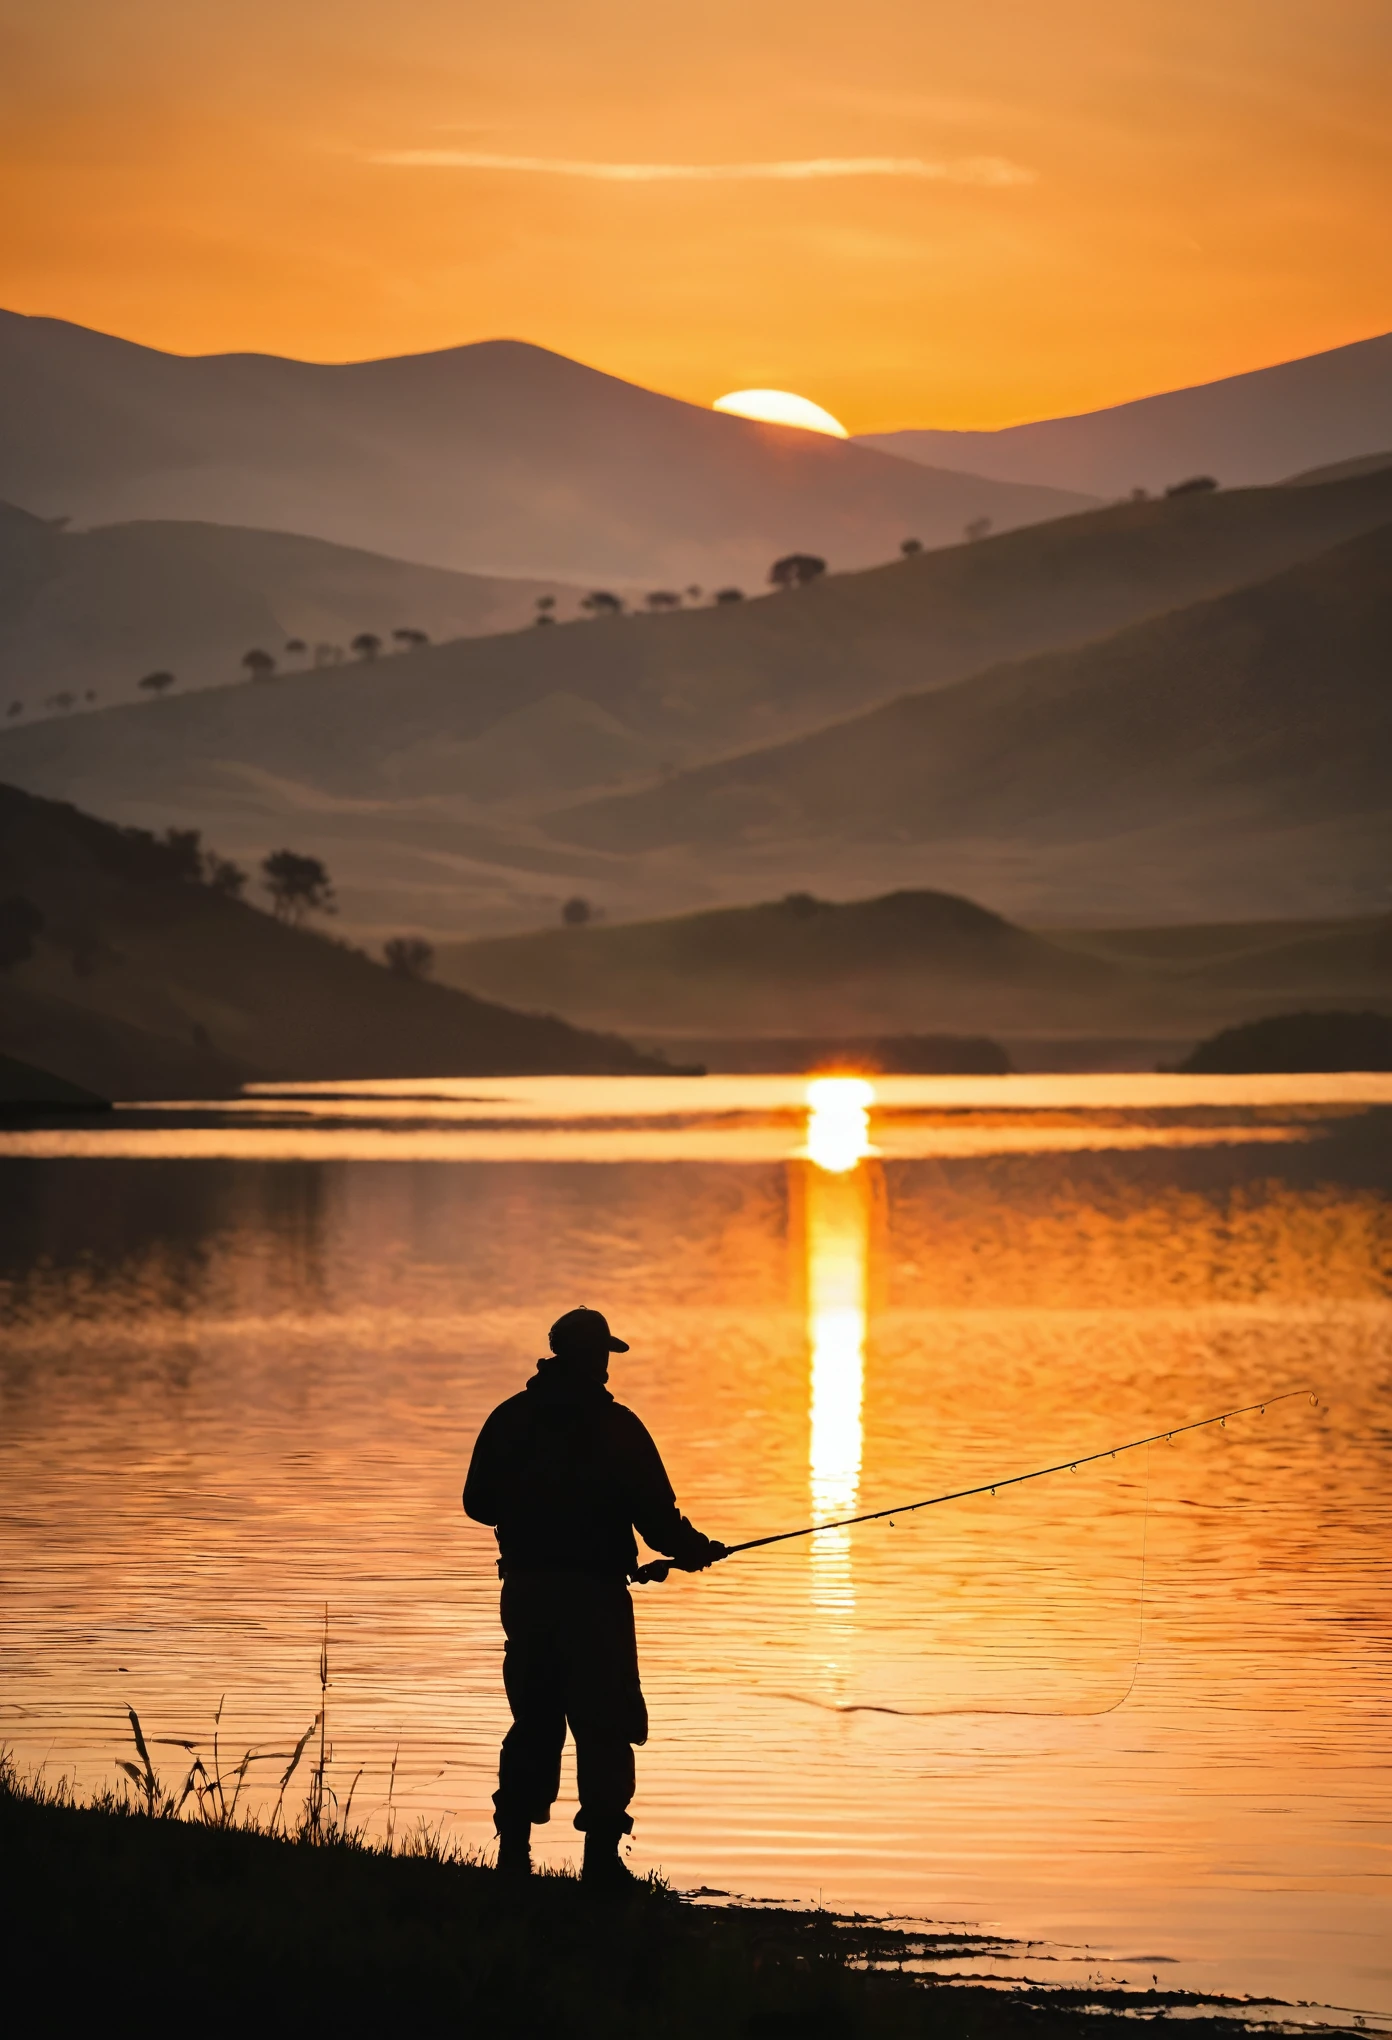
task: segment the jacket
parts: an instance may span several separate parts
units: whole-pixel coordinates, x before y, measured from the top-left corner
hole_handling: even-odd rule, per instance
[[[474,1520],[494,1527],[500,1550],[499,1572],[544,1569],[627,1576],[638,1563],[635,1526],[651,1549],[680,1563],[700,1563],[709,1543],[680,1513],[658,1449],[640,1419],[599,1384],[576,1379],[553,1359],[542,1359],[523,1391],[499,1405],[486,1420],[476,1441],[463,1494],[464,1511]]]

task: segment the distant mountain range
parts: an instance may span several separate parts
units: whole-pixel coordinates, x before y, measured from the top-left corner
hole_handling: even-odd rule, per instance
[[[75,810],[0,785],[0,1051],[111,1098],[223,1096],[248,1080],[557,1072],[637,1073],[654,1066],[625,1043],[394,974],[351,948],[289,926],[184,874],[161,842],[138,838]],[[40,916],[26,956],[14,938],[15,901]]]
[[[1275,483],[1303,471],[1381,453],[1392,459],[1392,333],[1259,370],[1089,413],[990,431],[908,430],[861,436],[856,443],[932,465],[959,468],[1001,480],[1080,490],[1111,498],[1141,487],[1155,492],[1200,473],[1214,476],[1225,486]]]
[[[329,366],[255,355],[176,357],[56,320],[0,312],[0,497],[43,517],[68,516],[82,525],[189,519],[294,532],[452,570],[593,584],[624,583],[675,590],[728,583],[760,588],[775,557],[798,550],[824,556],[834,568],[861,567],[893,556],[908,536],[932,547],[957,541],[967,523],[984,518],[1002,530],[1085,508],[1088,496],[942,472],[840,440],[727,416],[648,391],[524,342],[492,341],[420,356]]]
[[[933,884],[1039,919],[1207,918],[1367,912],[1384,900],[1384,686],[1383,541],[1330,551],[1392,522],[1392,468],[1311,487],[1225,492],[1114,506],[727,608],[579,623],[442,645],[386,663],[223,688],[0,732],[0,778],[131,823],[200,826],[244,862],[286,842],[330,863],[350,925],[377,935],[414,927],[436,936],[507,931],[554,918],[567,894],[582,893],[622,918],[809,889],[831,895]]]
[[[379,638],[385,655],[403,649],[391,634],[402,628],[446,640],[518,629],[535,622],[538,597],[551,597],[558,615],[574,615],[580,591],[558,583],[484,578],[423,567],[291,534],[198,523],[129,523],[73,533],[0,502],[0,717],[18,703],[26,714],[85,703],[90,689],[103,701],[140,699],[139,681],[153,672],[166,672],[181,690],[245,679],[242,657],[255,648],[290,669],[349,658],[354,638],[365,632]]]

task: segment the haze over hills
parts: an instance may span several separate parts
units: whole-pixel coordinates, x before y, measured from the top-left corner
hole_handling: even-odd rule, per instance
[[[1392,523],[1269,578],[1083,645],[1004,665],[947,688],[911,695],[818,734],[683,774],[656,790],[589,803],[549,822],[565,841],[627,857],[676,851],[768,869],[861,868],[891,860],[900,871],[914,849],[941,846],[959,869],[964,845],[979,865],[1049,872],[1056,887],[1087,882],[1101,901],[1121,873],[1132,899],[1146,886],[1176,918],[1245,910],[1227,904],[1261,896],[1298,912],[1313,883],[1366,908],[1385,902],[1392,762]]]
[[[797,549],[822,555],[840,569],[890,558],[908,535],[931,547],[957,541],[968,521],[987,517],[1001,530],[1085,508],[1088,497],[942,472],[824,436],[749,422],[658,395],[521,341],[498,340],[418,356],[330,366],[255,355],[176,357],[56,320],[0,313],[0,496],[43,516],[68,515],[84,524],[147,519],[212,521],[296,532],[458,571],[572,581],[761,586],[772,559]]]
[[[72,533],[0,502],[0,713],[17,700],[29,714],[42,710],[56,691],[140,700],[138,682],[152,671],[169,671],[182,689],[246,679],[239,664],[245,651],[257,647],[291,667],[313,662],[317,647],[342,659],[358,633],[373,633],[393,652],[392,631],[403,627],[450,639],[518,629],[534,623],[538,596],[552,596],[559,614],[574,614],[580,591],[558,583],[484,578],[414,565],[292,534],[192,523],[131,523]],[[304,643],[301,654],[286,653],[288,639]]]
[[[857,443],[910,459],[961,468],[1003,480],[1085,490],[1108,498],[1140,487],[1156,491],[1198,473],[1214,475],[1226,486],[1276,483],[1297,472],[1351,460],[1392,445],[1392,333],[1267,368],[1073,417],[1053,419],[991,431],[909,430],[860,436]]]
[[[339,944],[289,926],[184,874],[169,849],[151,838],[139,839],[72,809],[0,785],[0,900],[25,902],[42,917],[28,955],[16,955],[10,926],[0,976],[0,1050],[113,1098],[223,1095],[248,1080],[555,1072],[639,1073],[650,1064],[626,1044],[398,976]]]
[[[746,1055],[756,1041],[868,1039],[962,1030],[990,1032],[1018,1056],[1025,1038],[1109,1035],[1136,1066],[1147,1067],[1164,1041],[1177,1052],[1199,1034],[1285,1005],[1392,1002],[1392,916],[1332,924],[1269,924],[1076,932],[1026,930],[960,896],[903,890],[884,897],[837,903],[798,893],[777,901],[621,925],[588,925],[444,946],[437,960],[443,978],[471,991],[659,1042],[676,1057],[700,1056],[721,1067],[724,1041]]]
[[[629,1028],[649,1034],[852,1035],[1031,1024],[1076,1025],[1115,1004],[1129,977],[1124,965],[1061,949],[966,899],[929,891],[904,891],[883,898],[836,904],[798,893],[781,900],[648,922],[568,928],[447,946],[437,959],[443,978],[462,987],[577,1016],[624,1013]]]
[[[0,777],[130,823],[199,826],[243,862],[285,842],[328,860],[350,925],[376,935],[413,927],[440,937],[536,925],[576,891],[627,917],[808,887],[834,893],[934,882],[1049,918],[1358,911],[1363,865],[1305,859],[1293,838],[1288,871],[1273,873],[1268,840],[1257,858],[1206,870],[1197,837],[1172,864],[1110,817],[1115,851],[1070,850],[1056,832],[1019,819],[1003,832],[957,801],[949,831],[925,824],[920,802],[890,772],[883,827],[843,827],[844,801],[879,808],[878,765],[848,749],[824,817],[794,803],[788,827],[766,826],[778,803],[756,790],[754,834],[720,820],[749,795],[701,820],[710,788],[740,786],[774,745],[925,687],[950,686],[1003,661],[1074,645],[1247,584],[1392,518],[1392,470],[1315,488],[1238,492],[1113,507],[724,609],[610,620],[445,645],[388,662],[217,690],[0,733]],[[575,803],[607,786],[635,788],[633,801],[587,811]],[[706,762],[716,777],[684,781],[678,769]],[[1080,816],[1094,814],[1094,792],[1079,788]],[[937,783],[931,759],[923,767],[923,801]],[[1040,811],[1051,799],[1041,750]]]

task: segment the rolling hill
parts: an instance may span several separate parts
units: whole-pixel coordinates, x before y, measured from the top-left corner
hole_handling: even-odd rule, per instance
[[[907,535],[931,546],[955,542],[968,521],[986,516],[1003,529],[1079,510],[1087,497],[936,471],[843,441],[729,417],[639,388],[537,347],[504,339],[417,356],[335,366],[260,355],[176,357],[66,323],[0,312],[0,496],[45,516],[67,515],[84,524],[150,519],[212,521],[292,531],[457,571],[585,582],[761,586],[771,560],[793,550],[812,551],[845,568],[889,558]]]
[[[1313,877],[1369,905],[1385,898],[1392,757],[1392,525],[1386,525],[1265,580],[1076,647],[1001,666],[951,687],[913,695],[788,745],[767,748],[680,775],[658,789],[584,804],[548,824],[563,841],[624,858],[679,851],[768,869],[847,869],[856,851],[872,845],[903,868],[914,847],[978,844],[1003,863],[1102,877],[1093,897],[1101,900],[1123,866],[1134,890],[1158,872],[1175,916],[1265,887],[1274,911],[1296,911]]]
[[[558,614],[574,613],[580,591],[557,583],[486,578],[427,568],[291,534],[206,524],[136,523],[72,532],[0,503],[0,715],[18,701],[27,715],[50,709],[54,694],[140,700],[139,680],[153,671],[170,671],[183,689],[242,680],[241,655],[256,646],[290,667],[312,663],[316,655],[343,658],[359,632],[373,633],[393,652],[392,630],[405,626],[447,640],[519,629],[534,622],[538,596],[552,596]],[[286,655],[286,642],[303,640],[305,651]]]
[[[1274,483],[1297,472],[1355,459],[1392,445],[1392,333],[1267,368],[1089,413],[990,431],[910,430],[863,436],[857,443],[909,459],[970,470],[993,478],[1084,490],[1111,498],[1139,487],[1157,491],[1200,472],[1216,476],[1224,486]]]
[[[913,890],[869,900],[838,904],[795,893],[782,900],[626,925],[565,928],[445,947],[439,955],[441,975],[461,987],[574,1015],[626,1014],[629,1028],[647,1034],[832,1036],[1042,1024],[1078,1026],[1113,1007],[1128,985],[1125,966],[1062,949],[964,898]]]
[[[516,1013],[441,986],[398,977],[353,949],[285,924],[184,874],[178,856],[155,837],[121,830],[69,808],[0,785],[0,907],[23,901],[41,917],[36,933],[0,947],[0,1051],[110,1098],[225,1095],[247,1080],[556,1072],[638,1073],[655,1066],[623,1042],[582,1032],[554,1019]]]
[[[896,820],[899,837],[856,840],[804,818],[793,837],[698,828],[699,850],[631,855],[596,825],[549,822],[569,803],[605,788],[648,786],[636,811],[661,819],[670,786],[678,815],[687,796],[677,769],[767,747],[909,692],[950,685],[999,662],[1087,641],[1258,579],[1392,517],[1392,470],[1311,489],[1248,491],[1113,507],[726,608],[609,620],[438,646],[407,658],[207,692],[0,733],[0,777],[134,824],[200,826],[244,860],[286,841],[331,863],[350,925],[382,934],[413,926],[444,936],[534,925],[579,890],[626,917],[813,886],[835,894],[907,884],[943,885],[1051,917],[1207,911],[1189,880],[1173,898],[1133,856],[1063,874],[982,836],[967,816],[955,846]],[[1298,912],[1354,911],[1346,875],[1320,868]],[[1282,911],[1261,872],[1223,904],[1232,913]]]
[[[1015,1052],[1021,1036],[1033,1038],[1025,1057],[1038,1056],[1038,1037],[1051,1035],[1055,1060],[1097,1055],[1099,1035],[1113,1054],[1130,1035],[1131,1059],[1144,1067],[1166,1041],[1173,1052],[1204,1030],[1294,1003],[1392,1003],[1392,921],[1387,916],[1294,929],[1287,924],[1078,931],[1026,930],[963,898],[929,891],[908,891],[840,904],[797,893],[778,901],[629,924],[573,927],[445,946],[438,957],[441,976],[464,989],[662,1042],[669,1053],[727,1067],[732,1052],[757,1068],[750,1051],[824,1040],[988,1031]]]

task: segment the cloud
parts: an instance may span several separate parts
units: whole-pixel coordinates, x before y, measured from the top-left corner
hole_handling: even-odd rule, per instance
[[[733,163],[620,163],[505,155],[448,149],[412,149],[375,152],[369,159],[375,163],[402,167],[451,169],[542,175],[620,184],[670,183],[793,182],[864,178],[895,178],[1000,188],[1036,182],[1037,172],[1003,158],[983,156],[936,161],[915,157],[836,157]]]

